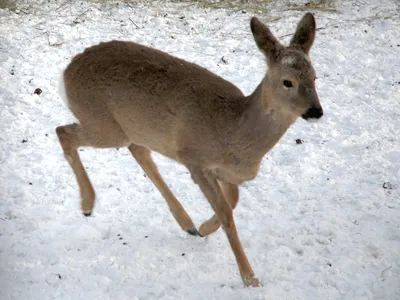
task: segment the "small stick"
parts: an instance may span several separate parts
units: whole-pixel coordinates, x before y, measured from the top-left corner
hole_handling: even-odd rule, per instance
[[[128,19],[135,25],[137,29],[141,29],[140,28],[131,18]]]

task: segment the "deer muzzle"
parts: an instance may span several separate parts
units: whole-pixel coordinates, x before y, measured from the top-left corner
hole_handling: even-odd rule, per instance
[[[323,115],[323,111],[321,107],[311,107],[305,112],[307,113],[302,114],[302,118],[306,120],[313,119],[318,119],[322,117]]]
[[[308,101],[310,104],[310,106],[306,112],[302,114],[302,118],[306,120],[314,119],[320,119],[323,115],[323,110],[320,103],[316,92],[315,89],[308,89]]]

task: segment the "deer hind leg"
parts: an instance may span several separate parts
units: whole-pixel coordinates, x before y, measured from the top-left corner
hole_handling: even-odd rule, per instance
[[[79,186],[81,198],[81,208],[85,216],[90,216],[92,212],[94,205],[95,197],[95,193],[93,187],[80,159],[79,155],[77,151],[78,147],[85,146],[90,146],[80,125],[76,124],[69,124],[71,125],[60,126],[56,128],[56,131],[66,159],[72,168],[73,172],[74,172]]]
[[[81,198],[81,208],[85,216],[90,216],[94,207],[95,199],[95,193],[93,187],[80,159],[77,149],[80,147],[90,146],[91,147],[102,148],[123,147],[128,145],[129,143],[128,139],[119,126],[112,119],[108,118],[103,120],[93,121],[93,119],[85,124],[73,124],[57,127],[56,131],[66,159],[70,164],[78,182]]]
[[[237,185],[222,181],[218,181],[226,200],[228,201],[232,209],[233,210],[236,206],[238,202],[239,198],[239,190],[238,185]],[[221,223],[217,215],[215,213],[210,219],[206,221],[200,226],[199,231],[199,235],[204,237],[211,234],[217,230],[218,230],[221,225]]]
[[[222,225],[223,225],[231,247],[236,259],[243,282],[245,286],[251,286],[256,287],[261,285],[258,279],[256,278],[241,244],[234,221],[232,208],[226,199],[220,186],[217,179],[209,172],[196,167],[194,168],[188,168],[191,174],[193,179],[199,186],[201,190],[206,197]]]
[[[167,185],[161,176],[158,170],[156,165],[151,157],[151,152],[148,148],[141,146],[131,144],[128,148],[138,163],[140,165],[147,175],[158,189],[165,199],[173,216],[182,229],[192,235],[198,235],[198,232],[192,220],[181,204],[176,198]]]

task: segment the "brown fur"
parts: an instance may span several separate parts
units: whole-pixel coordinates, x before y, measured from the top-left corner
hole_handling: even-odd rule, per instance
[[[222,223],[236,258],[243,281],[246,286],[256,286],[260,284],[256,278],[243,250],[237,234],[232,212],[238,201],[238,185],[253,178],[257,175],[262,158],[279,140],[288,128],[297,118],[311,109],[320,107],[314,84],[315,73],[307,56],[315,35],[315,22],[312,14],[306,14],[299,24],[295,35],[288,49],[280,44],[265,25],[255,18],[251,19],[251,28],[258,47],[266,56],[269,69],[268,73],[253,93],[246,98],[238,88],[216,75],[199,66],[171,56],[163,52],[130,42],[114,41],[91,47],[75,57],[64,72],[63,76],[68,105],[80,123],[57,127],[57,133],[66,158],[74,171],[80,188],[82,209],[87,216],[93,210],[95,193],[78,155],[77,148],[83,146],[104,148],[113,147],[128,147],[132,154],[165,198],[172,213],[181,227],[192,234],[207,235],[217,230]],[[186,166],[214,210],[216,214],[203,224],[198,233],[192,220],[164,182],[151,158],[150,151],[156,151]],[[294,85],[290,89],[283,86],[282,80],[289,80]],[[283,58],[288,56],[291,63],[282,62]]]

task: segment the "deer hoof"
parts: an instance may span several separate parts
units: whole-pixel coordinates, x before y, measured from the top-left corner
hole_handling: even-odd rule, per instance
[[[247,287],[260,287],[264,286],[262,284],[257,278],[253,277],[254,278],[245,278],[244,281],[244,285]]]
[[[186,231],[191,235],[195,236],[199,235],[200,236],[199,232],[198,231],[194,226],[193,228],[192,228]]]
[[[91,216],[92,212],[90,211],[85,211],[83,212],[84,216],[88,217]]]

